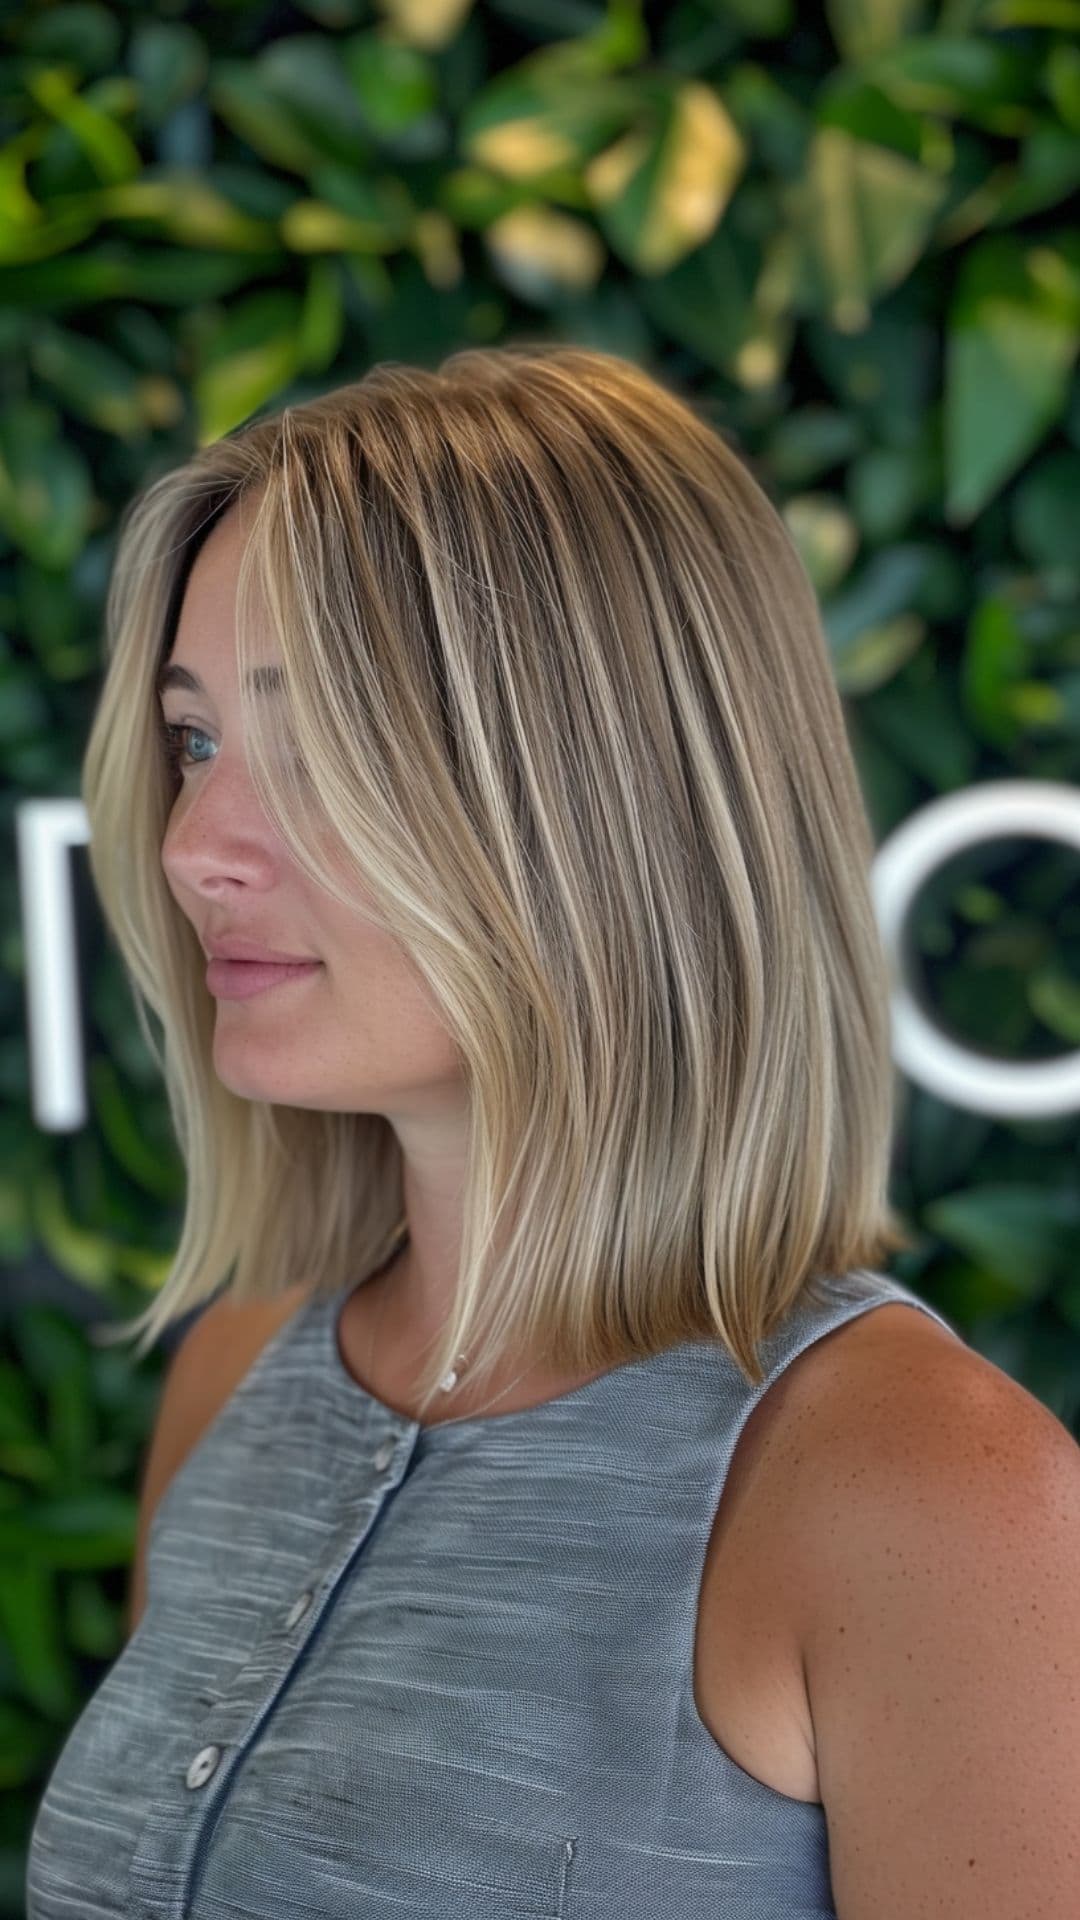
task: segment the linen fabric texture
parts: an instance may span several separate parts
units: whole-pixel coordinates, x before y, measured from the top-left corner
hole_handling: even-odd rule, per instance
[[[337,1346],[337,1320],[350,1288],[307,1302],[272,1338],[167,1485],[149,1529],[146,1611],[66,1737],[38,1807],[26,1865],[27,1920],[793,1920],[833,1920],[825,1810],[760,1783],[725,1753],[699,1716],[691,1684],[698,1595],[709,1536],[735,1445],[751,1412],[790,1362],[831,1330],[885,1303],[907,1302],[962,1339],[946,1318],[893,1277],[861,1268],[823,1281],[828,1304],[801,1300],[762,1349],[765,1380],[751,1387],[719,1341],[693,1341],[624,1365],[531,1409],[421,1425],[378,1400],[348,1373]]]

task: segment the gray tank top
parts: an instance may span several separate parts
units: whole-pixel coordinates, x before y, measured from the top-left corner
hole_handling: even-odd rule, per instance
[[[27,1864],[27,1920],[494,1920],[822,1920],[832,1915],[825,1810],[762,1784],[725,1753],[698,1715],[691,1682],[697,1599],[705,1552],[731,1456],[749,1414],[790,1361],[829,1331],[884,1302],[906,1302],[959,1333],[898,1280],[862,1268],[826,1282],[828,1304],[800,1302],[762,1350],[765,1381],[751,1388],[719,1342],[697,1340],[627,1364],[528,1410],[419,1425],[366,1391],[347,1372],[337,1347],[337,1318],[350,1287],[304,1304],[266,1346],[167,1486],[149,1530],[147,1609],[67,1737],[38,1807]]]

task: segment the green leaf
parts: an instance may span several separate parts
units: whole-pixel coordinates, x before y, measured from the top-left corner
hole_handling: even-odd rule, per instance
[[[1046,61],[1045,80],[1046,89],[1065,127],[1073,133],[1080,133],[1080,45],[1059,42],[1051,48]],[[1080,33],[1080,5],[1076,5],[1074,25]]]
[[[747,34],[762,39],[787,37],[795,30],[797,19],[794,0],[727,0],[723,10],[739,21]]]
[[[1030,669],[1030,651],[1024,640],[1014,606],[1001,595],[990,595],[976,607],[968,624],[960,683],[965,705],[980,736],[1004,751],[1015,742],[1017,722],[1008,704],[1008,694]]]
[[[953,144],[948,130],[898,105],[880,87],[869,84],[860,73],[841,70],[826,79],[815,100],[814,118],[817,128],[829,127],[841,130],[857,141],[886,148],[914,162],[932,163],[934,172],[945,172],[953,156]]]
[[[8,749],[17,742],[31,739],[49,726],[50,710],[44,687],[28,662],[13,660],[0,664],[0,746]],[[0,472],[0,503],[3,496],[2,472]],[[0,520],[4,519],[0,505]]]
[[[924,1202],[937,1196],[944,1189],[977,1179],[980,1160],[990,1141],[995,1123],[990,1116],[957,1107],[914,1082],[909,1095],[908,1143],[907,1160],[913,1191],[913,1209],[920,1213]]]
[[[8,1360],[0,1357],[0,1444],[7,1445],[16,1441],[23,1442],[36,1438],[37,1426],[35,1404],[26,1376]]]
[[[298,253],[338,253],[342,254],[385,253],[400,248],[410,237],[414,220],[413,209],[399,192],[396,205],[387,206],[388,195],[364,181],[358,181],[352,197],[357,204],[357,210],[341,211],[340,206],[314,198],[297,199],[282,217],[281,234],[284,245]]]
[[[969,1187],[934,1201],[923,1209],[923,1222],[944,1239],[1014,1288],[1018,1300],[1033,1301],[1048,1293],[1056,1277],[1073,1273],[1080,1220],[1080,1194],[1038,1183],[996,1181],[991,1184]]]
[[[884,445],[904,447],[920,441],[936,428],[932,417],[928,428],[927,415],[938,399],[939,332],[936,313],[932,325],[910,282],[900,295],[873,309],[866,330],[854,335],[843,334],[820,318],[809,317],[802,332],[801,345],[837,400],[858,422],[861,433]]]
[[[856,691],[858,652],[867,634],[919,611],[919,603],[935,566],[932,547],[909,542],[874,553],[844,592],[828,601],[822,611],[836,675],[844,691]],[[894,670],[914,650],[922,636],[923,624],[919,619],[916,629],[897,634]]]
[[[1063,249],[1046,240],[1026,245],[1011,236],[994,236],[979,241],[963,260],[949,318],[944,417],[947,478],[946,515],[952,525],[968,524],[1039,443],[1063,407],[1080,337],[1080,274]]]
[[[72,66],[81,78],[108,73],[119,65],[122,46],[122,29],[120,21],[107,7],[84,0],[83,4],[58,5],[41,12],[26,11],[18,21],[18,43],[21,56]]]
[[[855,459],[848,468],[847,491],[860,531],[878,544],[900,538],[915,517],[918,508],[936,498],[935,475],[926,442],[901,448],[874,446]]]
[[[143,116],[150,125],[157,127],[183,102],[189,99],[204,86],[209,72],[209,61],[206,45],[200,34],[190,25],[177,21],[137,19],[131,36],[128,64],[140,88],[140,104]]]
[[[923,645],[890,682],[884,694],[871,694],[872,710],[866,701],[860,710],[863,723],[888,748],[897,764],[915,773],[937,791],[949,791],[970,784],[977,772],[978,748],[952,694],[951,684],[939,673],[932,651]]]
[[[753,335],[756,319],[753,303],[754,274],[758,263],[752,250],[723,225],[708,240],[664,274],[642,279],[635,292],[650,320],[667,335],[698,355],[708,365],[732,375],[739,355]]]
[[[1037,569],[1059,569],[1075,580],[1080,590],[1080,532],[1077,521],[1077,504],[1080,499],[1080,454],[1070,448],[1057,448],[1043,455],[1018,485],[1012,503],[1012,524],[1017,545]]]
[[[907,612],[867,627],[845,652],[842,675],[838,682],[841,693],[847,698],[859,697],[888,683],[917,652],[926,640],[926,624],[918,614]]]
[[[65,1626],[68,1639],[74,1651],[85,1658],[100,1661],[113,1659],[120,1649],[124,1636],[124,1626],[117,1608],[105,1597],[102,1581],[89,1574],[72,1574],[65,1583]]]
[[[144,173],[140,179],[100,190],[95,199],[103,215],[115,221],[128,220],[152,224],[180,245],[206,246],[228,252],[267,253],[276,243],[274,224],[250,217],[202,177],[188,169],[176,168],[168,172]]]
[[[114,352],[100,342],[44,322],[34,333],[29,346],[30,363],[38,377],[54,388],[73,413],[112,434],[130,439],[146,429],[140,384],[133,370]]]
[[[987,201],[987,222],[999,228],[1047,210],[1073,194],[1080,186],[1080,141],[1074,131],[1063,128],[1050,119],[1040,119],[1034,126],[1020,149],[1016,166],[1010,171],[1001,168],[978,191]]]
[[[95,1053],[89,1063],[87,1073],[93,1114],[112,1153],[129,1177],[144,1191],[170,1203],[176,1198],[176,1179],[172,1163],[164,1160],[155,1141],[147,1135],[141,1116],[134,1109],[111,1056]]]
[[[1080,987],[1057,962],[1039,967],[1028,979],[1027,989],[1029,1004],[1043,1025],[1060,1039],[1064,1048],[1080,1048]]]
[[[920,23],[923,13],[923,0],[876,0],[869,6],[862,0],[827,0],[826,17],[835,45],[843,60],[853,65],[867,60],[907,34],[912,24]]]
[[[604,71],[582,42],[568,42],[540,50],[490,79],[473,94],[460,114],[457,131],[458,147],[465,161],[504,179],[541,184],[555,174],[576,177],[579,169],[648,110],[649,95],[644,85]]]
[[[773,427],[766,444],[765,456],[767,469],[785,489],[795,489],[821,479],[831,470],[855,456],[863,445],[866,430],[853,412],[811,403],[782,413]]]
[[[831,593],[847,573],[859,545],[858,528],[841,500],[825,492],[792,495],[784,504],[782,517],[797,547],[816,594],[821,598]]]
[[[342,275],[337,263],[316,258],[309,269],[305,293],[297,327],[297,363],[307,371],[321,371],[333,361],[341,345],[345,320]]]
[[[319,158],[331,158],[360,167],[370,158],[367,130],[361,108],[337,45],[319,34],[301,34],[281,36],[269,42],[256,57],[253,70],[267,89],[277,110],[287,112],[295,129],[309,141]]]
[[[42,1244],[63,1273],[95,1289],[101,1289],[111,1276],[113,1265],[111,1241],[106,1233],[83,1227],[71,1219],[57,1172],[51,1167],[42,1167],[35,1175],[31,1189],[34,1224]]]
[[[46,1393],[76,1390],[86,1381],[89,1367],[89,1354],[83,1334],[59,1309],[50,1304],[33,1302],[18,1308],[14,1317],[13,1332],[27,1377],[37,1388]]]
[[[197,375],[193,384],[199,424],[199,445],[206,445],[224,436],[269,401],[277,398],[293,379],[298,367],[298,335],[294,327],[214,362]]]
[[[803,250],[806,308],[826,313],[832,325],[842,333],[857,333],[868,324],[873,298],[903,281],[924,250],[937,213],[944,203],[949,189],[943,178],[885,148],[856,140],[836,127],[821,127],[811,142],[805,179],[786,188],[784,199],[787,219]]]
[[[199,423],[199,444],[206,444],[224,435],[269,401],[277,398],[293,379],[299,364],[300,298],[290,289],[281,286],[252,294],[229,308],[207,349],[205,364],[195,376],[193,387]]]
[[[1000,1316],[1014,1316],[1004,1329],[995,1328],[993,1340],[979,1339],[978,1350],[990,1357],[997,1353],[997,1365],[1019,1377],[1023,1365],[1014,1350],[1019,1330],[1015,1315],[1032,1307],[1028,1290],[1001,1274],[978,1265],[972,1265],[957,1257],[951,1260],[946,1257],[934,1266],[935,1303],[955,1323],[962,1327],[975,1327],[981,1322],[993,1321]]]
[[[208,86],[212,105],[227,126],[253,149],[263,160],[304,177],[326,157],[322,145],[314,140],[262,73],[241,61],[224,60],[216,63]]]
[[[20,1692],[41,1712],[55,1720],[71,1718],[77,1710],[79,1694],[74,1663],[63,1638],[54,1571],[27,1563],[0,1562],[0,1637],[9,1655]]]
[[[551,207],[521,205],[486,231],[485,239],[490,259],[501,280],[523,300],[544,306],[592,292],[600,280],[605,262],[604,246],[592,226]]]
[[[1014,27],[1043,27],[1080,31],[1080,0],[986,0],[983,17],[987,28],[994,31]]]
[[[0,260],[6,267],[39,261],[64,253],[91,235],[98,224],[98,213],[89,196],[74,196],[57,210],[44,211],[28,198],[22,174],[22,155],[10,150],[0,157]]]
[[[186,310],[203,302],[217,300],[265,272],[281,271],[281,250],[277,247],[266,255],[217,253],[113,241],[80,254],[15,268],[0,266],[0,306],[9,305],[17,309],[62,311],[94,303],[127,299],[154,305],[176,306]]]
[[[101,182],[119,182],[134,178],[141,168],[141,157],[131,137],[109,110],[106,96],[96,101],[92,90],[79,94],[68,71],[60,66],[29,67],[22,82],[30,96],[68,131]],[[114,83],[107,81],[103,84],[115,94]]]
[[[12,1700],[0,1700],[0,1791],[10,1791],[16,1788],[36,1788],[56,1746],[56,1737],[52,1724]],[[18,1895],[12,1890],[11,1912],[20,1911],[25,1882],[25,1853],[20,1855],[18,1875]]]
[[[340,48],[344,69],[352,82],[369,130],[379,139],[390,140],[416,129],[426,121],[435,125],[439,103],[437,72],[431,60],[415,48],[387,36],[383,30],[373,30],[353,37]]]
[[[917,112],[964,118],[999,134],[1021,134],[1028,128],[1040,81],[1041,55],[1037,49],[1008,47],[980,34],[936,32],[920,36],[907,36],[863,66],[863,77],[892,97],[901,106]]]
[[[136,1496],[106,1487],[89,1487],[72,1494],[39,1499],[19,1512],[0,1513],[0,1559],[7,1556],[29,1568],[87,1569],[129,1566],[137,1533],[138,1504]]]
[[[35,401],[15,398],[0,415],[0,524],[13,542],[41,567],[57,569],[70,565],[88,536],[93,506],[93,494],[88,469],[76,447],[58,436],[52,414]]]
[[[755,63],[748,61],[732,68],[724,77],[724,101],[748,144],[769,174],[787,179],[800,172],[814,125],[809,109],[790,89],[790,74],[782,71],[775,73]]]
[[[748,161],[744,140],[717,92],[701,81],[655,84],[638,123],[587,164],[584,181],[608,242],[636,273],[649,277],[666,272],[710,237],[723,217]]]

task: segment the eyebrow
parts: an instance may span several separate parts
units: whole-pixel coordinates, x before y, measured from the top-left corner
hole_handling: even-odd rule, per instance
[[[198,692],[205,691],[197,675],[187,668],[175,663],[166,663],[159,669],[156,680],[156,692],[159,697],[171,688],[176,687]],[[257,666],[249,672],[249,684],[257,691],[281,691],[284,684],[282,670],[276,666]]]

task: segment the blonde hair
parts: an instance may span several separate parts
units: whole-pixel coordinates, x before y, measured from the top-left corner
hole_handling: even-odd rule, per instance
[[[194,554],[222,513],[243,497],[256,505],[239,575],[237,661],[255,791],[303,868],[342,902],[344,869],[426,980],[460,1057],[469,1112],[463,1240],[456,1298],[418,1392],[425,1409],[458,1351],[469,1352],[471,1376],[539,1341],[554,1367],[595,1371],[696,1338],[719,1339],[752,1384],[764,1378],[756,1349],[818,1278],[877,1263],[910,1242],[887,1200],[895,1086],[889,1039],[889,978],[868,888],[873,847],[813,590],[782,518],[739,456],[687,400],[621,357],[580,347],[529,342],[452,352],[435,371],[384,361],[356,382],[245,424],[150,484],[124,512],[106,608],[106,672],[82,771],[93,878],[165,1086],[188,1181],[182,1233],[166,1284],[120,1337],[140,1333],[140,1358],[163,1328],[228,1284],[233,1301],[271,1300],[310,1276],[314,1296],[357,1282],[389,1258],[404,1226],[400,1148],[382,1114],[304,1110],[234,1096],[212,1071],[213,1008],[200,941],[168,890],[159,856],[174,793],[164,758],[155,688]],[[297,762],[285,764],[248,674],[252,575],[270,615]],[[145,1007],[164,1031],[159,1054]]]

